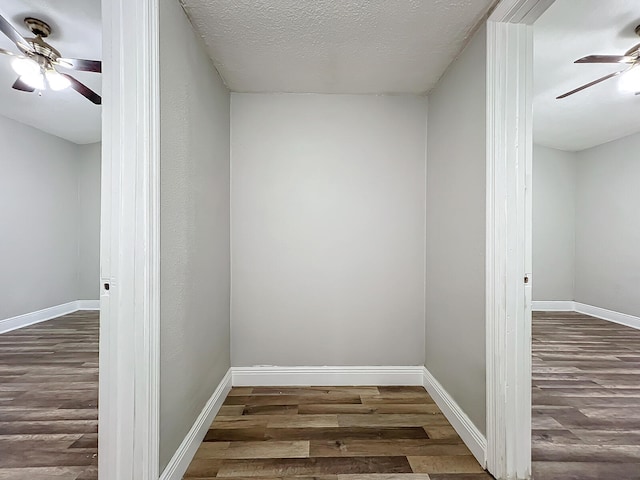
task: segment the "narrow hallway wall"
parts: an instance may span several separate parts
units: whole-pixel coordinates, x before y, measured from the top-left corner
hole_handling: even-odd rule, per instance
[[[164,469],[229,368],[229,276],[229,94],[179,3],[174,0],[161,0],[160,5],[161,196],[161,308],[160,389],[160,471]]]
[[[485,369],[485,338],[486,150],[486,27],[482,27],[455,62],[450,66],[428,98],[429,108],[427,136],[426,291],[425,366],[460,406],[480,431],[485,432]]]

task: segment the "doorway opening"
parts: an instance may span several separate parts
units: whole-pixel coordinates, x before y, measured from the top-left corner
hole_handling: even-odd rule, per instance
[[[637,92],[640,87],[633,79],[639,44],[640,8],[632,2],[609,1],[605,8],[594,3],[587,8],[573,0],[557,0],[534,25],[533,212],[533,271],[532,458],[534,478],[540,479],[570,476],[578,478],[633,477],[638,470],[637,459],[623,452],[634,450],[638,440],[633,423],[638,397],[633,378],[634,360],[640,349],[640,312],[635,281],[640,262],[635,246],[640,234],[640,221],[634,209],[640,199],[634,182],[640,173],[640,162],[628,153],[640,145]],[[563,47],[557,48],[560,37]]]
[[[101,131],[101,1],[83,2],[82,16],[69,4],[63,7],[40,1],[37,9],[28,0],[17,0],[0,8],[0,137],[4,149],[0,159],[0,223],[3,227],[0,237],[0,342],[2,349],[0,360],[0,421],[6,426],[0,465],[0,476],[46,478],[57,472],[72,477],[97,478],[98,378],[100,245],[102,136]]]

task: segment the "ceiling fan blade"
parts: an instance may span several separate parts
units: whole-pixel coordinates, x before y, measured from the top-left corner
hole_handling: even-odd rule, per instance
[[[101,73],[101,61],[92,60],[76,59],[64,58],[60,58],[56,61],[60,66],[71,69],[79,71],[86,71],[90,72]]]
[[[591,55],[578,59],[573,63],[635,63],[637,57],[625,55]]]
[[[20,91],[29,92],[34,92],[35,90],[34,88],[28,85],[23,81],[19,78],[13,83],[12,88]]]
[[[0,54],[8,55],[11,56],[15,56],[15,54],[7,50],[0,48]]]
[[[0,31],[3,33],[21,49],[31,52],[34,51],[30,45],[5,18],[0,15]]]
[[[624,72],[619,70],[619,72],[615,72],[588,83],[566,93],[555,98],[557,99],[562,99],[599,83],[614,77]]]
[[[101,98],[98,94],[82,83],[70,75],[62,73],[60,74],[70,80],[72,88],[96,105],[101,105]]]

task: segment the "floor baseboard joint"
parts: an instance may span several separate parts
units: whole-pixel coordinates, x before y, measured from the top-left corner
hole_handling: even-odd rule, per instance
[[[95,301],[87,300],[77,300],[31,312],[0,320],[0,334],[5,333],[49,320],[81,310],[99,310],[99,300]]]
[[[563,311],[576,312],[623,325],[636,329],[640,329],[640,317],[635,316],[586,304],[574,301],[532,301],[532,311]]]

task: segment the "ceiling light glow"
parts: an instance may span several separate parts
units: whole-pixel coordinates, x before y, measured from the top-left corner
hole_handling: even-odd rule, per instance
[[[30,58],[15,58],[11,63],[13,69],[18,75],[23,76],[32,76],[40,74],[40,67],[38,63]]]
[[[44,76],[39,72],[38,73],[25,75],[20,76],[20,78],[24,83],[33,88],[39,90],[44,90],[45,88]]]
[[[47,82],[50,88],[55,91],[59,91],[65,89],[69,87],[71,83],[69,79],[61,74],[54,70],[47,70],[45,75],[46,75]]]
[[[635,93],[640,92],[640,67],[635,66],[621,75],[619,80],[618,85],[620,91],[626,93]]]

